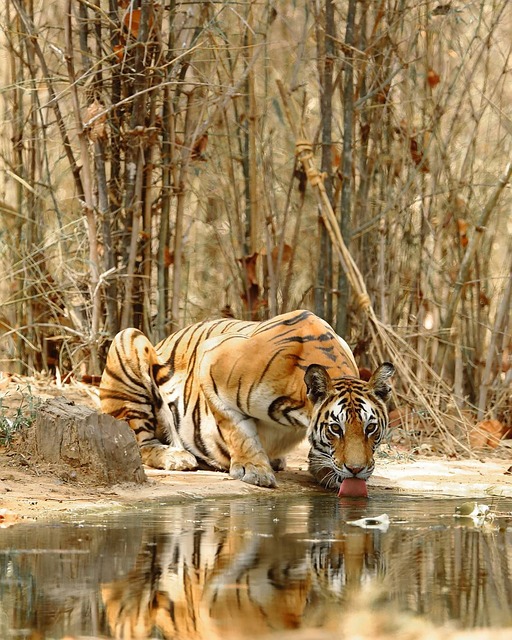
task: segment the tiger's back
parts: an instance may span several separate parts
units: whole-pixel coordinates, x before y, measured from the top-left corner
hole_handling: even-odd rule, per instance
[[[122,332],[113,340],[100,388],[102,410],[128,422],[135,432],[144,462],[150,466],[171,469],[194,469],[201,462],[215,468],[229,470],[232,477],[263,486],[275,486],[274,470],[283,467],[283,455],[305,437],[310,425],[314,404],[304,381],[306,372],[311,364],[320,366],[335,385],[357,377],[358,370],[349,346],[324,321],[308,311],[296,311],[262,322],[249,322],[227,319],[195,324],[173,334],[154,348],[140,331],[130,329]]]

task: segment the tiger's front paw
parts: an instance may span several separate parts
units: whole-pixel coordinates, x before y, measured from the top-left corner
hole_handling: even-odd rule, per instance
[[[230,469],[230,476],[241,481],[258,486],[273,488],[277,486],[276,478],[270,467],[266,465],[249,463],[242,464],[242,463],[232,461]]]
[[[151,467],[159,469],[181,471],[195,470],[198,466],[195,456],[186,450],[166,445],[159,445],[157,446],[149,446],[141,448],[141,452],[143,463]]]
[[[194,470],[198,468],[198,462],[194,455],[187,451],[170,447],[169,447],[165,455],[164,464],[164,469],[169,470],[175,470],[179,471]]]

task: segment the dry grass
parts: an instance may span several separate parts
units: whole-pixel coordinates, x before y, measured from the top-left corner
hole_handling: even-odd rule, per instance
[[[156,342],[175,327],[229,310],[238,317],[259,318],[301,306],[313,309],[333,324],[351,344],[361,365],[370,368],[387,359],[397,366],[395,405],[421,418],[421,431],[434,434],[447,452],[469,453],[469,432],[480,419],[494,419],[511,428],[510,289],[512,258],[508,160],[512,149],[512,97],[508,74],[511,54],[512,8],[507,0],[452,2],[444,13],[427,3],[341,3],[335,4],[334,35],[327,43],[324,5],[289,4],[268,12],[267,5],[249,5],[239,14],[226,2],[176,4],[176,12],[152,2],[144,16],[120,9],[109,15],[107,2],[51,2],[32,13],[18,0],[7,0],[0,10],[3,87],[1,94],[5,135],[0,140],[0,263],[7,276],[0,284],[0,355],[2,369],[32,375],[44,369],[69,380],[100,371],[111,335],[129,323],[140,327]],[[322,102],[333,50],[330,107]],[[297,138],[307,140],[309,159],[296,155]],[[318,221],[319,204],[331,234],[324,240]],[[353,33],[349,33],[348,6],[355,6]],[[306,186],[308,165],[320,182]],[[326,117],[331,121],[330,139],[324,139]],[[296,115],[285,117],[292,101]]]

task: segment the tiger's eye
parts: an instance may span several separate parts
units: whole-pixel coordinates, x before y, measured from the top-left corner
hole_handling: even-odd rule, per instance
[[[342,431],[341,425],[338,423],[331,423],[329,426],[330,431],[335,435],[337,436],[341,435]]]
[[[377,430],[378,426],[376,423],[372,423],[374,424],[370,424],[366,427],[365,432],[366,436],[369,437],[375,434]]]

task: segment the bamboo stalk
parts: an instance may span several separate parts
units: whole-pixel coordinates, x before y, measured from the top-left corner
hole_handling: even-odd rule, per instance
[[[180,318],[180,309],[182,276],[184,213],[185,209],[186,191],[191,154],[194,141],[193,128],[194,124],[192,120],[192,105],[195,99],[194,94],[194,90],[192,90],[187,97],[187,106],[185,120],[185,124],[184,141],[181,156],[181,162],[178,181],[176,185],[176,207],[173,250],[174,255],[172,289],[171,312],[171,330],[174,331],[179,328]]]
[[[72,0],[67,0],[67,16],[65,28],[66,52],[66,61],[71,90],[71,96],[75,122],[81,154],[82,167],[81,171],[84,197],[83,205],[87,226],[89,246],[90,282],[92,305],[91,331],[90,336],[91,374],[100,374],[97,343],[99,331],[101,314],[101,293],[99,285],[99,263],[97,233],[95,210],[93,195],[93,187],[92,174],[90,165],[88,139],[83,126],[74,69],[74,61],[71,18],[72,14]]]
[[[135,268],[138,249],[138,245],[141,222],[141,199],[143,175],[144,155],[141,146],[139,145],[136,158],[132,157],[131,162],[135,180],[132,186],[133,188],[131,195],[132,225],[126,272],[124,302],[121,318],[121,329],[127,328],[133,324],[133,296],[135,276]]]
[[[105,323],[105,332],[109,338],[113,338],[118,329],[117,306],[117,284],[115,278],[105,276],[105,274],[115,274],[115,262],[111,228],[111,213],[109,199],[106,165],[106,148],[107,134],[103,124],[94,136],[90,135],[93,148],[95,185],[97,193],[98,232],[101,228],[101,240],[103,251],[102,261],[103,273],[99,277],[97,287],[102,287],[103,291],[98,290],[98,294],[104,293],[106,318]],[[93,105],[97,108],[101,108],[101,97],[104,92],[102,66],[103,24],[100,18],[101,12],[100,0],[93,0],[95,57],[96,58],[93,88],[89,95],[94,99]],[[79,37],[83,69],[84,74],[88,73],[92,66],[88,46],[89,21],[86,1],[80,0],[79,8],[80,14]]]
[[[14,236],[17,246],[22,246],[23,215],[28,222],[28,217],[24,211],[24,186],[21,180],[24,174],[23,143],[23,126],[24,122],[23,101],[24,70],[23,66],[17,67],[16,61],[18,57],[15,51],[15,46],[12,42],[9,48],[10,80],[14,88],[12,95],[13,104],[12,108],[13,116],[12,154],[14,175],[19,177],[15,185],[15,207],[12,211],[14,223]],[[17,369],[19,373],[23,373],[27,342],[23,339],[22,332],[18,331],[13,335],[18,356]],[[12,23],[8,15],[7,26],[12,32],[17,34],[20,50],[22,46],[23,32],[20,17],[16,17],[16,24]],[[23,304],[15,304],[14,318],[15,326],[20,327],[25,324]],[[13,287],[16,293],[16,297],[25,290],[25,283],[19,278],[15,278]],[[5,204],[0,212],[5,216]],[[6,9],[10,9],[9,3]]]
[[[170,220],[174,163],[173,162],[173,152],[176,147],[174,106],[169,83],[173,67],[172,63],[175,53],[175,27],[174,23],[175,13],[175,0],[171,0],[169,16],[165,79],[163,91],[162,145],[161,150],[162,179],[161,200],[161,210],[158,243],[157,274],[157,309],[155,327],[155,336],[157,341],[163,340],[167,334],[167,320],[169,308],[169,281],[170,273],[169,264]]]
[[[354,61],[353,54],[355,42],[355,23],[357,0],[349,0],[346,23],[345,44],[345,52],[343,100],[343,142],[341,171],[342,177],[339,219],[344,240],[348,238],[350,232],[352,208],[353,168],[353,134],[355,110],[354,105]],[[348,290],[346,272],[342,270],[339,274],[338,281],[338,288],[339,294],[336,321],[336,329],[340,335],[346,335],[347,331],[348,298],[349,294]]]
[[[334,20],[334,4],[332,0],[325,0],[323,25],[319,16],[317,20],[317,42],[318,60],[323,62],[323,68],[319,69],[319,74],[321,81],[320,107],[321,111],[321,171],[325,177],[324,182],[326,191],[331,203],[335,208],[333,199],[332,162],[332,106],[333,90],[334,44],[335,29]],[[315,312],[332,324],[334,323],[333,285],[334,281],[332,249],[321,215],[318,223],[319,235],[319,252],[315,286]]]
[[[108,185],[105,164],[105,142],[102,138],[94,141],[94,157],[96,181],[98,194],[98,210],[101,217],[102,239],[104,251],[103,261],[104,271],[113,275],[115,268],[115,263],[111,227],[111,219],[108,192]],[[113,338],[118,329],[117,314],[117,287],[115,279],[109,278],[105,283],[106,332],[109,337]]]
[[[135,270],[140,230],[141,226],[143,171],[145,162],[144,153],[145,138],[147,134],[145,126],[146,102],[148,83],[147,69],[150,64],[150,55],[148,48],[150,18],[152,14],[152,0],[142,0],[140,15],[140,20],[135,48],[133,83],[132,108],[130,119],[130,129],[126,151],[125,174],[125,191],[124,206],[128,224],[131,228],[125,284],[125,303],[122,310],[121,321],[121,330],[133,324],[133,293],[135,286]]]
[[[153,231],[152,218],[153,204],[156,189],[153,184],[153,174],[155,169],[156,147],[156,136],[150,135],[145,154],[144,178],[142,212],[143,230],[145,239],[143,257],[143,269],[144,277],[142,281],[143,297],[142,295],[143,319],[142,331],[152,340],[152,332],[151,309],[152,303],[151,294],[153,289],[152,284],[152,241]],[[149,129],[155,132],[156,112],[156,100],[158,96],[157,92],[150,93],[149,120]]]
[[[247,74],[247,125],[248,181],[250,246],[249,253],[258,252],[261,248],[261,239],[262,217],[259,204],[260,198],[258,191],[258,173],[256,143],[256,135],[258,118],[255,91],[255,73],[253,64]],[[245,50],[246,64],[250,64],[249,52],[253,50],[254,45],[252,24],[253,20],[252,3],[249,4],[246,26],[246,46]]]
[[[498,339],[503,332],[507,322],[510,311],[510,304],[512,297],[512,260],[509,267],[507,283],[498,309],[496,315],[487,351],[485,366],[479,391],[478,410],[478,420],[482,420],[484,416],[486,408],[488,392],[491,385],[492,372],[492,368],[497,359],[500,354],[497,347]],[[499,357],[498,359],[498,369],[500,368]],[[512,250],[510,254],[512,259]]]
[[[169,285],[169,272],[168,261],[170,230],[170,218],[172,191],[172,150],[175,144],[174,125],[174,117],[171,98],[167,86],[164,91],[162,146],[161,160],[162,164],[162,200],[158,244],[157,275],[157,310],[155,328],[156,341],[164,340],[167,333],[166,325],[169,303],[168,289]]]
[[[278,302],[276,299],[277,314],[288,310],[288,300],[296,248],[298,246],[300,227],[302,215],[302,207],[304,200],[301,196],[301,203],[296,215],[292,241],[290,249],[290,255],[282,288],[282,303],[279,311]],[[291,196],[295,181],[295,165],[292,172],[287,190],[282,222],[278,239],[278,248],[276,266],[277,273],[280,273],[283,265],[283,257],[285,242],[285,235],[288,227],[288,223],[291,204]]]
[[[121,157],[121,139],[119,134],[123,127],[124,117],[124,110],[118,106],[122,93],[120,66],[112,61],[111,69],[110,101],[113,106],[111,110],[102,117],[109,116],[109,128],[112,133],[109,146],[110,158],[110,171],[107,184],[108,202],[108,211],[105,215],[104,222],[104,240],[106,252],[110,254],[108,259],[112,261],[112,266],[116,265],[119,243],[115,242],[112,234],[115,228],[115,222],[121,215]],[[107,298],[107,306],[112,324],[111,337],[120,329],[121,304],[118,298],[119,292],[122,288],[117,278],[111,283],[107,282],[106,294]],[[118,50],[120,46],[120,27],[117,6],[117,0],[109,0],[108,19],[109,29],[108,33],[114,50]]]

